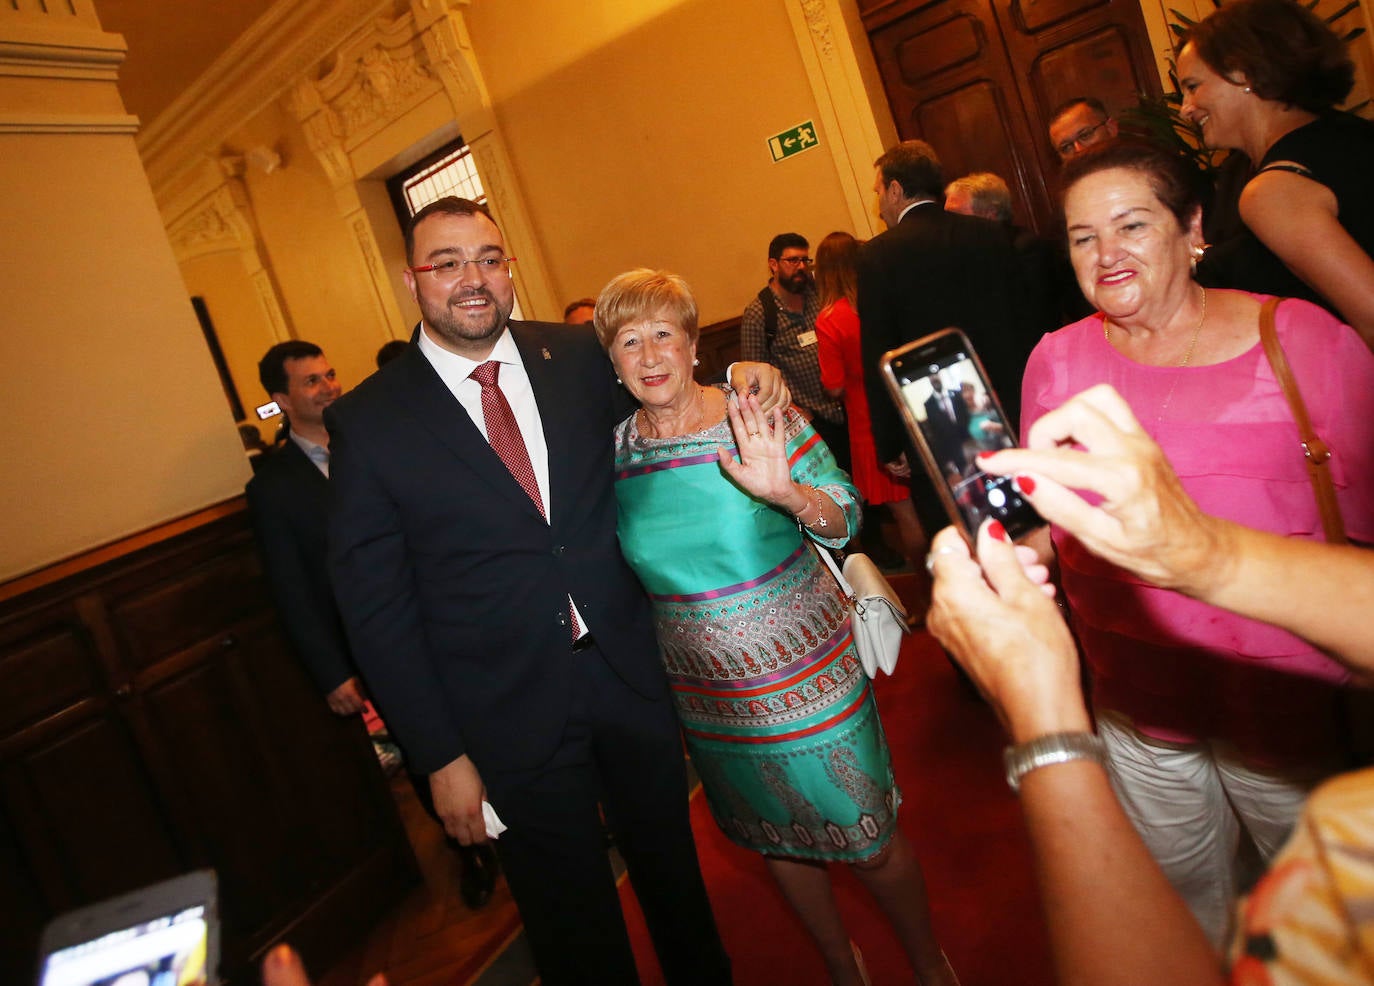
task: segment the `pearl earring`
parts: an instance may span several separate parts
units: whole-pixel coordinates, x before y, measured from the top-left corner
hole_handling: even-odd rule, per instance
[[[699,366],[700,362],[699,358],[694,358],[694,362],[693,365],[695,366]]]
[[[622,379],[618,376],[616,376],[616,383],[619,385],[623,385],[623,383]]]
[[[1252,87],[1248,86],[1243,87],[1243,92],[1247,94],[1253,93]]]

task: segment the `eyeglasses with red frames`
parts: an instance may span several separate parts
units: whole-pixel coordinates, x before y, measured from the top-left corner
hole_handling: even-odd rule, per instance
[[[449,281],[457,279],[470,263],[485,278],[495,276],[500,273],[510,274],[510,264],[515,261],[516,257],[487,257],[467,260],[450,259],[431,264],[415,266],[407,268],[412,274],[429,273],[438,281]]]

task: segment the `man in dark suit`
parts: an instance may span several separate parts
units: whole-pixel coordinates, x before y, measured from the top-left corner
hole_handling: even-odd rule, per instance
[[[335,372],[319,346],[299,339],[273,345],[259,363],[259,379],[271,399],[277,402],[291,430],[279,451],[266,453],[245,491],[269,587],[292,646],[335,714],[347,716],[362,714],[367,699],[352,658],[329,580],[327,560],[327,529],[329,502],[329,436],[323,421],[324,410],[342,394]],[[494,890],[497,866],[490,849],[455,846],[462,861],[460,892],[466,905],[475,909],[488,902]],[[422,804],[430,809],[427,779],[410,776]]]
[[[480,205],[446,197],[417,212],[408,230],[406,282],[423,315],[410,349],[333,406],[327,416],[334,454],[335,503],[330,532],[333,580],[355,653],[387,719],[418,767],[430,773],[435,805],[449,832],[465,843],[485,840],[484,799],[508,828],[495,843],[545,985],[638,983],[605,845],[598,803],[623,855],[668,983],[728,983],[731,974],[708,904],[690,831],[680,738],[645,593],[622,558],[617,541],[611,433],[631,407],[590,327],[509,321],[515,296],[502,234]]]
[[[938,158],[929,144],[911,139],[892,147],[877,160],[875,182],[879,213],[889,229],[863,246],[858,263],[858,308],[862,327],[861,344],[876,449],[881,460],[899,475],[908,473],[907,439],[901,418],[881,379],[879,364],[884,352],[948,326],[963,329],[981,358],[1013,427],[1019,413],[1021,375],[1037,336],[1030,325],[1016,255],[1008,237],[998,225],[982,218],[946,212],[941,206],[945,178]],[[928,478],[914,475],[911,494],[923,526],[929,534],[950,523]]]
[[[366,699],[352,661],[334,600],[327,569],[328,435],[323,423],[323,410],[343,393],[335,372],[318,345],[295,339],[271,347],[259,363],[259,377],[268,396],[278,404],[290,426],[289,436],[279,450],[268,453],[245,489],[266,576],[283,623],[295,651],[336,714],[347,715],[362,713]]]
[[[932,437],[932,452],[943,471],[951,468],[962,477],[967,465],[964,443],[969,439],[969,412],[960,392],[945,387],[942,377],[937,374],[931,378],[933,389],[932,395],[926,400],[924,407],[928,423],[928,432]]]

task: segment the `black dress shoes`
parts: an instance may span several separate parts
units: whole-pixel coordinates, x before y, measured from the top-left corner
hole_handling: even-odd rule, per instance
[[[467,846],[455,845],[455,849],[463,863],[459,886],[461,899],[471,909],[476,910],[485,905],[492,897],[499,868],[495,852],[489,844]]]

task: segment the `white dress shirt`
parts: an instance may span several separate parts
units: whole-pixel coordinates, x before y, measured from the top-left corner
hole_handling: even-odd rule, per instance
[[[488,438],[481,403],[481,385],[470,377],[474,369],[485,362],[494,361],[501,363],[497,379],[498,386],[509,404],[526,447],[542,501],[545,518],[551,516],[549,481],[548,451],[538,405],[521,357],[508,328],[502,332],[490,354],[483,361],[474,361],[443,348],[430,338],[429,329],[422,322],[418,340],[419,349],[483,435]],[[590,632],[586,619],[569,596],[569,601],[582,627]]]
[[[542,501],[545,518],[550,515],[548,454],[539,409],[518,350],[508,329],[502,332],[489,356],[481,361],[474,361],[445,349],[432,340],[423,324],[419,337],[419,348],[446,386],[462,406],[484,437],[488,438],[481,403],[481,385],[470,377],[477,366],[488,361],[500,362],[498,385],[510,406],[528,453]]]

